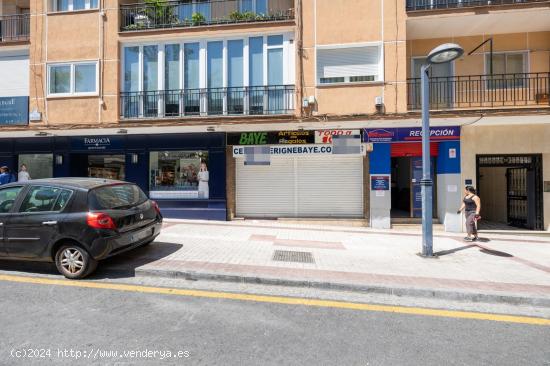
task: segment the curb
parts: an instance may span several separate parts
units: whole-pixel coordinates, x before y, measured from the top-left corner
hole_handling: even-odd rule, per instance
[[[525,305],[550,308],[550,298],[519,296],[496,293],[482,293],[448,290],[421,288],[411,288],[372,284],[358,284],[335,282],[327,282],[307,280],[251,276],[236,274],[228,274],[185,271],[161,270],[135,268],[135,275],[143,277],[156,277],[188,280],[192,281],[205,280],[227,282],[257,284],[296,287],[305,287],[328,290],[355,291],[396,296],[428,298],[488,303],[499,303],[515,305]]]

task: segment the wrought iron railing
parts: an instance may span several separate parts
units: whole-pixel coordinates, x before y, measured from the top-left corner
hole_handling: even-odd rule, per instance
[[[121,26],[121,31],[131,31],[149,29],[184,27],[251,22],[259,22],[289,20],[294,18],[294,0],[266,0],[262,1],[252,0],[181,0],[179,1],[160,1],[154,4],[148,4],[142,3],[120,6]]]
[[[120,98],[121,118],[127,119],[146,118],[165,118],[203,116],[234,115],[259,115],[292,114],[294,110],[294,101],[295,89],[294,85],[278,85],[276,86],[263,86],[196,89],[168,90],[132,92],[120,92]]]
[[[30,35],[30,14],[18,14],[16,15],[0,15],[0,43],[7,42],[12,42],[25,41],[29,39]]]
[[[431,77],[429,81],[430,87],[430,108],[435,110],[470,108],[483,108],[529,106],[550,106],[549,96],[550,92],[550,72],[543,73],[531,73],[507,74],[455,76],[447,77]],[[421,83],[420,78],[412,78],[407,80],[408,106],[409,110],[416,110],[421,108]]]
[[[406,0],[406,7],[407,11],[425,10],[448,9],[468,7],[503,5],[509,5],[527,3],[545,2],[548,0]]]

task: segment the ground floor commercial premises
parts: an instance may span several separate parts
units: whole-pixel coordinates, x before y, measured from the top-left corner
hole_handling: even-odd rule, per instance
[[[226,220],[226,213],[225,133],[182,134],[132,134],[69,136],[52,136],[25,138],[1,139],[0,148],[0,164],[5,165],[14,171],[25,163],[32,179],[52,177],[95,177],[124,180],[136,183],[153,199],[157,201],[165,217]],[[208,183],[199,183],[199,172],[202,164],[208,171]]]
[[[477,123],[462,126],[462,177],[465,182],[471,182],[478,189],[482,204],[482,220],[479,225],[498,229],[507,227],[535,230],[550,230],[550,116],[538,116],[530,118],[512,117],[493,120],[482,120]]]

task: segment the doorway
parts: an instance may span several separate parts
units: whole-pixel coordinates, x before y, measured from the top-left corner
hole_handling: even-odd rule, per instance
[[[391,207],[390,216],[393,218],[418,218],[422,217],[422,199],[420,182],[422,178],[422,157],[418,156],[391,157]],[[431,161],[433,188],[433,214],[436,218],[436,194],[437,190],[436,181],[434,177],[435,165],[435,160],[432,156]]]
[[[543,230],[543,222],[542,155],[477,155],[477,171],[478,193],[482,201],[482,215],[484,219],[480,221],[480,228],[512,229],[519,228],[533,230]]]
[[[121,180],[125,180],[125,154],[96,154],[92,155],[84,154],[72,154],[70,159],[71,161],[71,176],[76,177],[88,177],[110,179]]]

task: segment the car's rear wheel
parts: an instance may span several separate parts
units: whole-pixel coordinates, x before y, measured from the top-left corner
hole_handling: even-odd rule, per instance
[[[55,259],[56,267],[61,274],[70,279],[81,279],[91,274],[97,268],[97,260],[93,259],[85,249],[77,245],[71,244],[62,245],[56,252]]]

